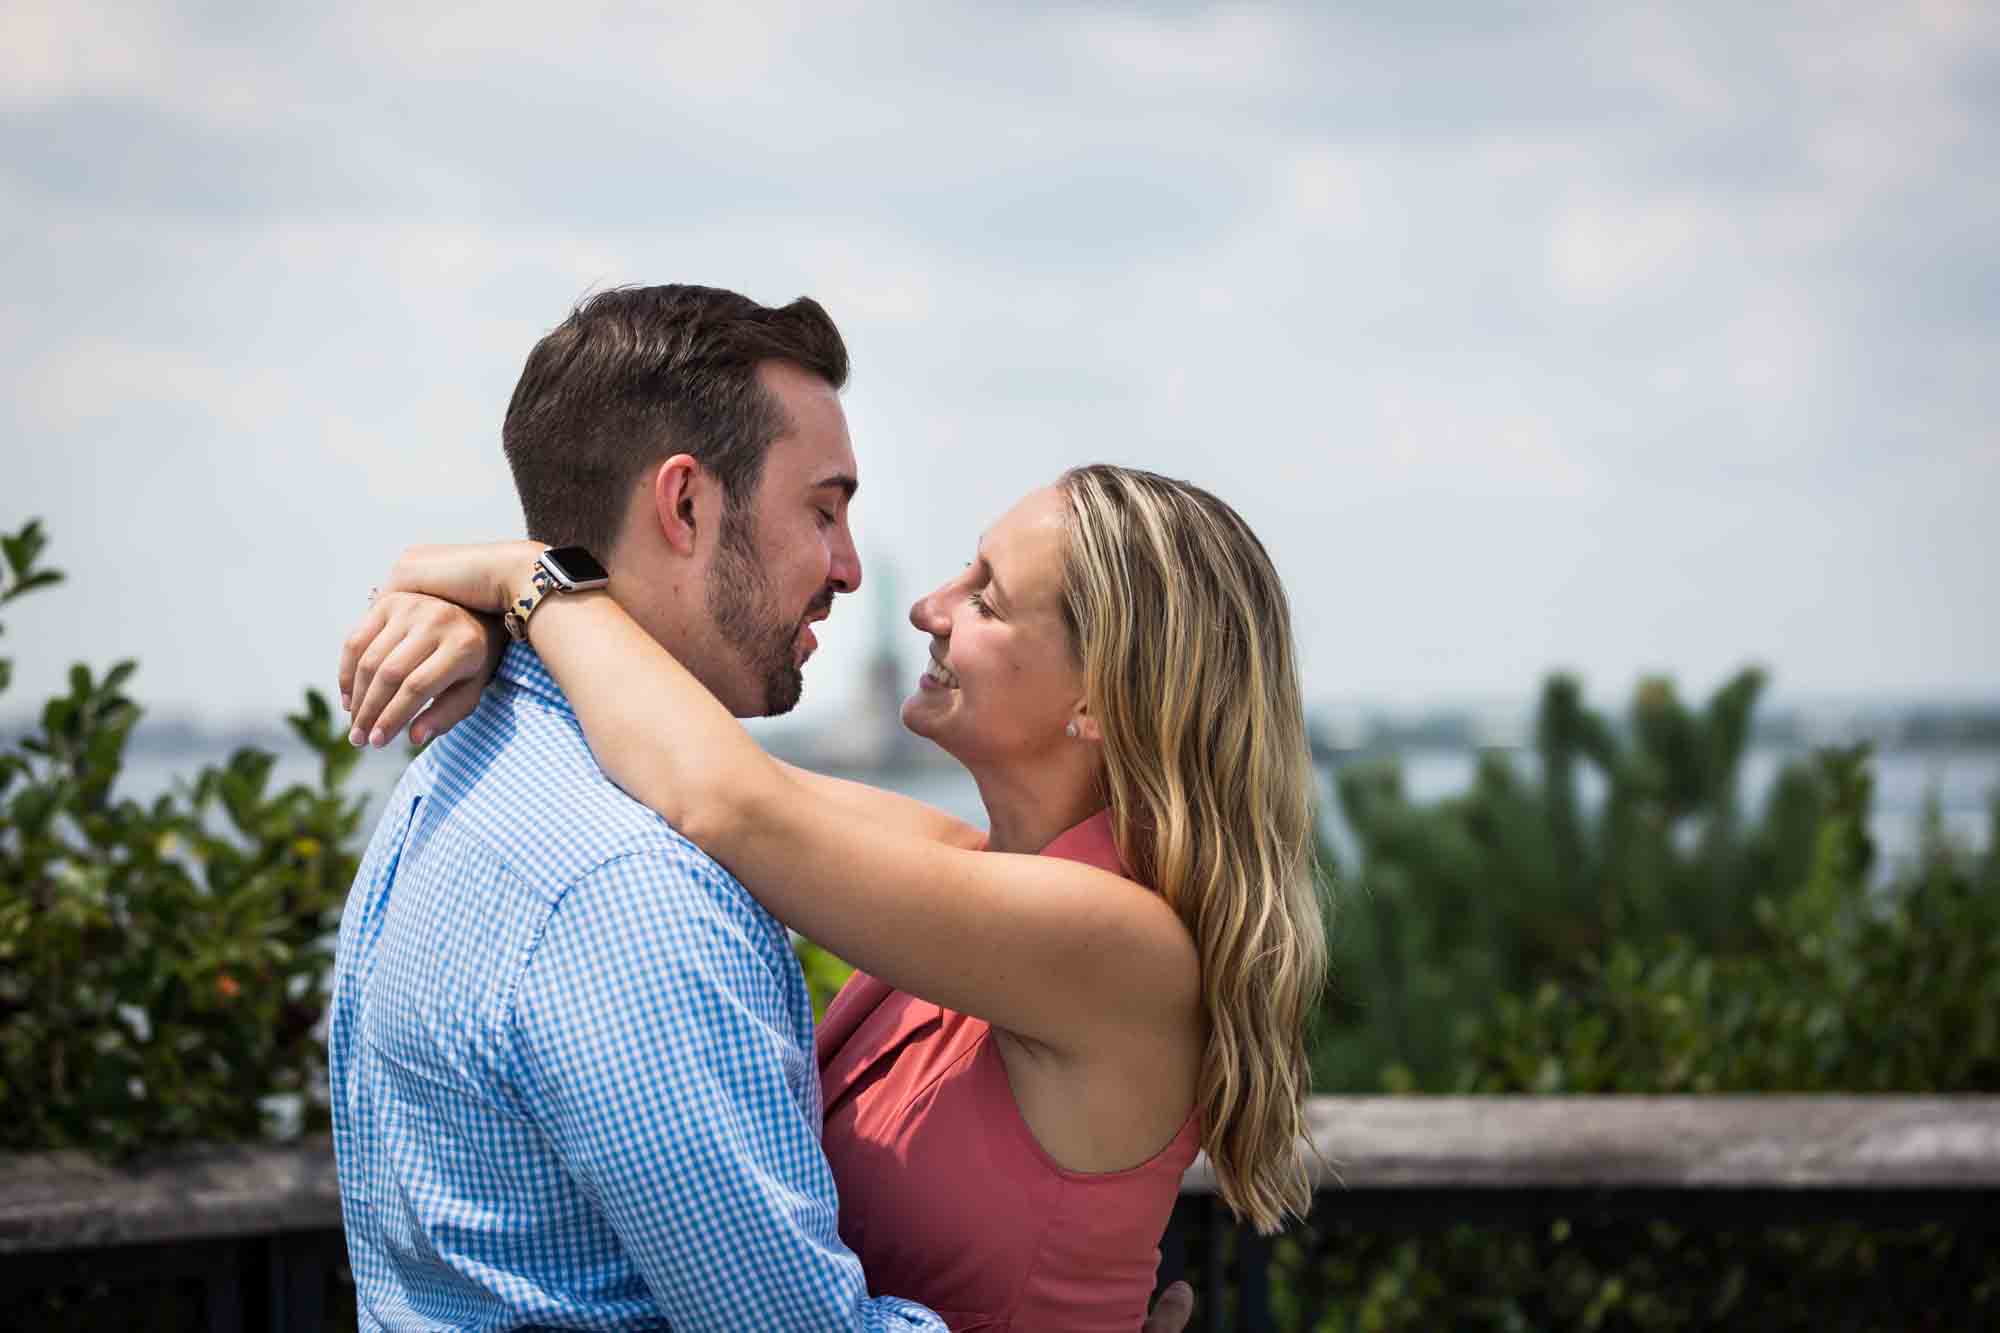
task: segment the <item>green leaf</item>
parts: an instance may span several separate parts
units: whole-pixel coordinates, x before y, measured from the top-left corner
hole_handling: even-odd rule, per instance
[[[33,565],[45,542],[39,519],[29,520],[20,533],[10,536],[0,535],[0,553],[4,553],[6,562],[11,572],[18,577],[25,575]]]

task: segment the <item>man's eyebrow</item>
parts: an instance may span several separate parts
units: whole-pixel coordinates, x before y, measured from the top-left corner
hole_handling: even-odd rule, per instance
[[[817,490],[829,487],[837,487],[846,499],[851,501],[858,490],[858,479],[849,474],[837,473],[826,476],[813,484],[809,489]]]

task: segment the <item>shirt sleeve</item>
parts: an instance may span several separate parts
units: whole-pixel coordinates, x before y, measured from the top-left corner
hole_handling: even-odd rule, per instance
[[[712,861],[636,852],[606,863],[569,888],[530,961],[514,1001],[511,1029],[521,1093],[574,1177],[595,1197],[667,1320],[677,1330],[766,1328],[943,1332],[936,1315],[909,1300],[870,1297],[859,1261],[839,1238],[836,1188],[819,1143],[820,1118],[798,1089],[810,1086],[812,1054],[754,918],[731,905],[740,891]]]

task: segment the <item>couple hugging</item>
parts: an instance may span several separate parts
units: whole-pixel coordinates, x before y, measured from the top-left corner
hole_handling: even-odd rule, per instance
[[[1311,868],[1313,786],[1285,594],[1264,549],[1234,511],[1202,489],[1131,468],[1082,466],[1021,499],[978,538],[970,563],[910,609],[932,662],[903,707],[903,724],[965,764],[989,816],[983,831],[908,798],[778,763],[735,720],[794,706],[819,619],[863,578],[848,522],[859,476],[839,398],[848,354],[827,313],[810,299],[773,309],[720,289],[669,285],[597,294],[533,348],[508,408],[502,437],[534,542],[410,549],[341,651],[340,686],[357,742],[431,741],[402,777],[377,827],[342,917],[329,1041],[334,1147],[362,1328],[1179,1330],[1189,1316],[1183,1287],[1148,1314],[1163,1233],[1185,1168],[1205,1150],[1227,1204],[1265,1231],[1305,1209],[1303,1021],[1325,967]],[[817,1030],[787,926],[859,966]]]

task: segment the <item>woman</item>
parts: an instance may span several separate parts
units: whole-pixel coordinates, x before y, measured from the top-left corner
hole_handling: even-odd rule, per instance
[[[932,662],[902,721],[962,761],[977,782],[990,820],[986,836],[903,800],[794,771],[767,757],[735,719],[607,596],[550,598],[528,622],[532,645],[566,693],[605,772],[729,868],[775,917],[858,966],[819,1030],[827,1152],[840,1193],[842,1233],[878,1290],[921,1300],[962,1328],[1134,1328],[1144,1316],[1163,1228],[1196,1147],[1206,1150],[1225,1202],[1266,1233],[1307,1208],[1310,1184],[1297,1152],[1308,1080],[1302,1025],[1324,974],[1324,945],[1310,864],[1312,783],[1285,593],[1263,548],[1234,510],[1200,488],[1137,470],[1093,465],[1025,498],[987,533],[967,569],[912,607],[911,622],[930,637]],[[389,586],[496,612],[527,584],[538,546],[416,549],[400,562]],[[355,664],[388,659],[406,617],[342,663],[358,734],[400,731],[432,694],[489,669],[478,651],[459,651],[394,681]]]

